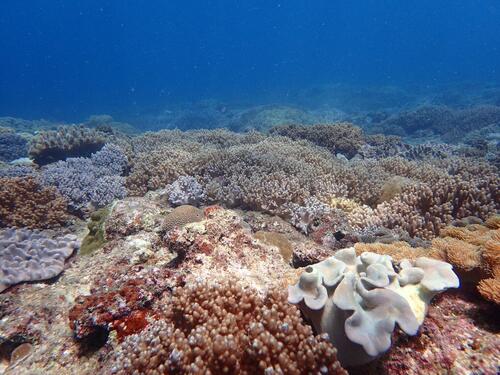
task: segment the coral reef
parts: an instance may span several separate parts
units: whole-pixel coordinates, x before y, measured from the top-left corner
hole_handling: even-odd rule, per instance
[[[391,116],[375,126],[376,130],[385,134],[408,135],[420,134],[426,131],[442,136],[444,141],[456,143],[462,141],[464,135],[471,131],[475,131],[484,127],[488,127],[493,124],[500,125],[500,107],[493,105],[478,105],[463,109],[455,109],[445,106],[424,106],[414,109],[408,111],[404,111]]]
[[[486,299],[495,303],[500,303],[499,286],[500,275],[499,271],[500,257],[500,237],[498,223],[498,216],[493,216],[484,223],[476,218],[467,218],[469,222],[474,222],[463,227],[463,222],[459,222],[460,226],[447,226],[441,232],[440,237],[433,239],[428,248],[414,247],[403,241],[387,244],[373,244],[359,243],[355,244],[357,253],[368,251],[383,255],[389,255],[397,261],[405,258],[414,259],[423,256],[429,257],[445,261],[453,265],[463,284],[471,284],[477,287],[480,294]]]
[[[153,323],[141,333],[128,337],[117,350],[109,373],[124,374],[136,372],[145,374],[164,373],[184,373],[203,374],[236,373],[240,374],[271,373],[296,374],[313,373],[347,374],[336,360],[336,351],[325,338],[314,336],[310,327],[306,326],[302,323],[298,309],[286,303],[286,298],[282,292],[271,290],[263,298],[249,288],[243,288],[233,283],[226,282],[221,284],[211,285],[200,284],[176,289],[171,297],[164,302],[163,319]]]
[[[0,132],[0,161],[9,162],[16,159],[22,158],[27,156],[27,142],[25,138],[18,134],[10,132]]]
[[[365,141],[364,136],[360,128],[348,123],[339,123],[328,125],[314,125],[306,126],[292,125],[280,126],[270,129],[270,133],[289,137],[295,140],[300,139],[305,139],[321,147],[325,147],[334,154],[340,153],[351,159]]]
[[[55,188],[51,187],[43,187],[32,177],[26,177],[24,178],[0,178],[0,226],[38,228],[42,229],[46,228],[59,227],[69,222],[70,218],[67,209],[67,200],[61,196]]]
[[[89,205],[98,208],[105,206],[110,203],[115,199],[126,197],[125,178],[121,176],[125,171],[128,164],[126,156],[118,146],[107,144],[102,150],[92,154],[90,158],[69,158],[65,161],[60,161],[44,167],[41,172],[39,178],[44,186],[55,186],[62,195],[67,198],[70,208],[76,212],[85,212]]]
[[[26,281],[36,281],[49,279],[58,275],[63,271],[65,260],[70,256],[78,249],[80,245],[75,236],[69,235],[52,239],[48,237],[42,232],[32,231],[25,229],[16,229],[10,228],[0,232],[0,292],[15,284]]]
[[[406,334],[415,335],[423,321],[429,303],[438,292],[459,286],[459,280],[447,263],[428,258],[418,258],[413,262],[406,260],[401,262],[401,269],[397,274],[392,265],[390,257],[366,252],[357,257],[353,247],[336,252],[334,256],[305,269],[296,285],[289,287],[288,301],[294,304],[299,304],[302,311],[312,322],[317,332],[328,333],[330,339],[339,351],[339,359],[343,365],[350,366],[363,364],[369,362],[389,349],[391,344],[391,335],[396,323]]]
[[[72,157],[87,157],[101,149],[106,142],[106,138],[104,134],[92,129],[81,126],[64,126],[55,131],[51,130],[39,132],[31,141],[29,147],[29,156],[39,165],[44,165]]]

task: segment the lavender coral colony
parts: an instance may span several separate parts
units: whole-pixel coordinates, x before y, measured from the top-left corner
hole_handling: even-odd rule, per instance
[[[374,134],[350,123],[294,125],[278,122],[280,116],[312,123],[313,115],[273,107],[217,116],[222,125],[250,131],[208,130],[164,130],[134,135],[130,125],[110,120],[110,116],[95,116],[84,125],[64,126],[0,117],[0,154],[0,367],[5,373],[200,374],[343,374],[496,373],[500,354],[495,316],[500,302],[500,188],[494,147],[478,142],[457,145],[455,133],[449,143],[408,143],[404,137],[414,135],[421,120],[437,134],[447,134],[448,120],[486,119],[484,127],[464,127],[468,140],[489,129],[497,112],[487,108],[456,112],[436,106],[383,117],[371,130],[391,127],[398,135]],[[188,122],[180,115],[173,123]],[[50,370],[47,364],[48,349],[51,353]]]

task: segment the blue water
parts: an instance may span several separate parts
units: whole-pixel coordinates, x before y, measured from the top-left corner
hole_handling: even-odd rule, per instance
[[[282,102],[292,92],[317,85],[343,82],[364,85],[427,85],[469,82],[488,84],[500,81],[500,2],[496,0],[365,0],[361,1],[303,0],[274,1],[270,0],[209,1],[177,0],[87,0],[83,1],[53,0],[1,0],[0,8],[0,116],[58,119],[77,121],[93,113],[109,113],[119,118],[141,112],[156,111],[173,103],[212,98],[260,103],[267,101]]]

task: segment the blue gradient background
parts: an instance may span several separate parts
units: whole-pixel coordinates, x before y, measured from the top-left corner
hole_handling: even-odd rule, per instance
[[[289,91],[320,84],[338,82],[372,85],[443,84],[466,81],[485,83],[500,81],[500,2],[496,0],[423,0],[417,1],[387,0],[339,1],[333,0],[301,1],[241,0],[237,1],[149,0],[82,1],[54,0],[1,0],[0,8],[0,116],[77,120],[94,113],[109,113],[118,117],[138,111],[154,110],[170,103],[212,98],[253,100],[257,103],[271,96],[277,98]]]

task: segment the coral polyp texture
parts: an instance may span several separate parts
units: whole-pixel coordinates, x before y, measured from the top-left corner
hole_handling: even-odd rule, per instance
[[[31,141],[29,145],[29,156],[39,165],[45,165],[60,160],[64,160],[69,157],[87,157],[99,150],[103,147],[106,142],[105,134],[92,129],[81,126],[63,126],[56,130],[40,131]]]
[[[415,335],[424,319],[427,308],[431,300],[436,294],[449,288],[458,288],[459,281],[450,264],[430,258],[418,258],[414,261],[404,260],[400,263],[400,271],[396,272],[389,256],[366,252],[357,257],[353,247],[337,251],[334,256],[305,269],[296,285],[288,287],[288,299],[289,303],[298,304],[318,333],[328,333],[330,339],[339,351],[338,355],[342,365],[349,366],[364,364],[379,356],[390,348],[392,335],[396,324],[407,334]]]
[[[62,226],[70,221],[70,216],[67,210],[67,200],[53,187],[45,187],[38,183],[35,178],[31,177],[20,178],[0,178],[0,227],[23,227],[44,229],[58,227]]]
[[[244,288],[231,282],[211,285],[197,284],[183,288],[176,288],[172,296],[164,301],[163,317],[152,323],[143,332],[128,337],[117,350],[109,370],[113,374],[129,374],[133,373],[150,374],[174,373],[185,374],[320,374],[347,374],[336,359],[336,349],[322,336],[314,336],[311,328],[303,323],[298,308],[286,303],[286,294],[278,290],[270,290],[265,296],[261,296],[250,288]]]
[[[76,237],[72,235],[68,235],[52,239],[48,237],[42,232],[32,231],[25,229],[9,229],[0,231],[0,293],[9,287],[24,281],[36,281],[50,279],[60,274],[64,268],[65,260],[73,254],[78,249],[80,244]]]

